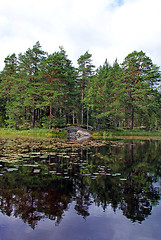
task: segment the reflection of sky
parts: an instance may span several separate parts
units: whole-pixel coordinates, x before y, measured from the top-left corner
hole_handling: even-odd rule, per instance
[[[160,194],[161,194],[161,179],[159,176],[157,182],[153,182],[152,185],[155,190]]]
[[[23,223],[20,219],[12,217],[10,218],[1,214],[0,215],[0,240],[45,240],[43,239],[52,240],[121,240],[160,240],[161,233],[161,229],[160,225],[161,221],[161,204],[153,208],[152,215],[147,218],[142,224],[137,223],[133,223],[123,215],[121,210],[117,210],[115,214],[111,207],[107,207],[106,212],[103,211],[102,207],[97,207],[93,205],[89,207],[90,216],[85,219],[77,215],[74,209],[75,203],[72,203],[70,207],[68,212],[66,212],[64,218],[57,227],[53,221],[47,219],[40,221],[33,231],[27,224]]]

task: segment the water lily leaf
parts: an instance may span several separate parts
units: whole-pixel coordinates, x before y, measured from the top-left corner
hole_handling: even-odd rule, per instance
[[[46,154],[42,155],[41,154],[40,159],[44,159],[48,158],[49,155],[48,154],[44,155]]]
[[[9,172],[16,171],[19,169],[15,168],[7,168],[8,173]]]
[[[41,169],[34,169],[33,173],[40,173]]]
[[[72,156],[78,155],[78,153],[71,153],[71,157]]]
[[[41,155],[41,153],[39,152],[33,152],[29,154],[33,155]]]
[[[23,166],[28,167],[38,167],[40,165],[36,164],[38,165],[34,164],[23,164]]]
[[[22,154],[21,156],[24,158],[30,158],[30,155],[28,154]]]
[[[56,174],[56,171],[49,171],[49,173],[54,174]]]

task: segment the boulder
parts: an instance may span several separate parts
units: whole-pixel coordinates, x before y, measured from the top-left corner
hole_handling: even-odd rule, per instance
[[[85,130],[79,130],[76,132],[76,136],[82,137],[85,136],[91,136],[91,134]]]
[[[73,126],[69,126],[71,127],[67,127],[61,130],[65,130],[67,133],[67,138],[70,140],[75,140],[80,141],[85,140],[91,137],[93,135],[90,133],[91,132],[87,130],[79,127]]]

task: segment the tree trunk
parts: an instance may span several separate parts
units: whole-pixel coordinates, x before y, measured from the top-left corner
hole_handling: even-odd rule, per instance
[[[52,116],[50,115],[49,128],[50,129],[52,129]]]
[[[32,116],[32,128],[36,127],[35,126],[35,109],[33,109]]]
[[[50,102],[50,117],[54,116],[52,114],[52,99]]]
[[[84,114],[83,103],[82,104],[82,108],[81,115],[82,113],[81,117],[82,115],[81,124],[83,125]]]
[[[83,125],[84,121],[84,106],[83,105],[84,95],[85,83],[83,79],[82,86],[82,120],[81,124]]]
[[[89,121],[88,123],[89,119],[89,111],[87,107],[87,131],[89,127]]]
[[[75,123],[75,111],[73,109],[73,126]]]
[[[53,113],[52,115],[53,106],[52,108],[53,104],[52,98],[50,100],[50,116],[49,129],[53,128],[52,127],[52,121]],[[50,78],[51,88],[52,88],[53,79],[53,75],[51,74]],[[53,93],[50,93],[50,97],[54,97],[53,96]]]
[[[132,131],[134,124],[134,108],[132,108],[131,111],[131,123],[130,128]]]

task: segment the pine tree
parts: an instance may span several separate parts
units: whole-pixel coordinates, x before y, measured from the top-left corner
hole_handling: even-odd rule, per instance
[[[87,87],[85,93],[85,103],[87,107],[91,109],[91,115],[93,119],[93,121],[98,127],[99,129],[102,124],[102,126],[109,123],[110,121],[110,105],[111,97],[112,81],[110,77],[111,75],[111,67],[107,61],[107,59],[102,67],[101,65],[96,71],[96,74],[92,78],[90,82],[88,82]]]
[[[151,59],[145,55],[142,51],[138,52],[135,51],[133,52],[127,56],[122,64],[123,73],[123,77],[120,83],[122,102],[122,103],[126,105],[126,107],[129,111],[131,121],[130,128],[131,129],[133,129],[134,123],[134,116],[136,111],[138,112],[140,111],[145,112],[150,106],[151,101],[151,97],[150,97],[153,93],[153,88],[158,81],[160,81],[160,79],[159,68],[154,65],[153,64]]]
[[[17,96],[15,93],[15,86],[19,85],[17,84],[17,58],[15,53],[11,54],[13,55],[9,55],[6,57],[4,62],[5,64],[3,71],[1,73],[1,81],[0,85],[1,89],[1,103],[2,101],[4,105],[5,103],[5,107],[6,121],[7,125],[12,126],[19,124],[17,117],[17,109],[13,107],[12,108],[9,106],[13,105],[13,103],[17,97]]]
[[[56,122],[57,116],[57,111],[59,108],[59,120],[61,117],[63,109],[64,111],[64,115],[66,114],[65,111],[67,110],[69,111],[70,102],[72,102],[75,86],[75,71],[71,64],[71,62],[67,57],[66,53],[62,47],[61,46],[60,51],[59,51],[52,54],[42,61],[41,68],[40,76],[43,88],[41,93],[43,97],[43,106],[49,106],[50,128],[52,127],[52,120]]]
[[[87,84],[90,80],[93,75],[93,71],[94,65],[92,65],[92,59],[91,61],[92,54],[90,54],[89,55],[88,50],[85,54],[80,56],[77,62],[78,62],[79,67],[78,68],[78,84],[81,90],[81,108],[81,123],[83,126],[84,120],[84,103],[83,105],[85,89],[87,85]]]
[[[25,104],[26,112],[30,113],[31,111],[32,115],[32,127],[36,126],[35,125],[36,118],[36,114],[38,115],[40,103],[42,99],[41,95],[39,95],[39,88],[42,86],[39,77],[38,79],[40,69],[40,65],[42,61],[46,56],[46,53],[41,49],[41,45],[38,41],[33,47],[31,50],[30,48],[23,54],[19,54],[19,71],[20,77],[23,78],[24,83],[25,81],[26,90],[25,101],[24,99]]]

